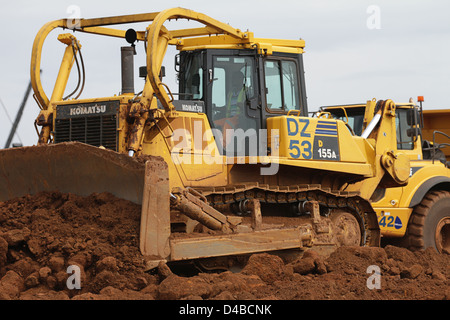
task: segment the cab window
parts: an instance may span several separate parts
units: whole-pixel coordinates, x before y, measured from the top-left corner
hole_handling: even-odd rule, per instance
[[[266,95],[267,106],[270,111],[286,112],[293,109],[300,110],[299,81],[296,62],[292,60],[273,60],[267,59],[264,64],[265,75]]]
[[[408,129],[411,129],[412,127],[408,122],[408,109],[396,109],[396,117],[395,121],[396,123],[397,145],[397,150],[414,150],[414,145],[413,138],[410,136],[408,136]]]

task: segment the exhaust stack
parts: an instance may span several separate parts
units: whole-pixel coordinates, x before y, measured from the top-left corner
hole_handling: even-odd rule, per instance
[[[133,45],[128,47],[121,47],[121,57],[122,79],[122,91],[121,89],[122,94],[132,93],[133,94],[135,93],[134,84],[134,61],[135,49]]]

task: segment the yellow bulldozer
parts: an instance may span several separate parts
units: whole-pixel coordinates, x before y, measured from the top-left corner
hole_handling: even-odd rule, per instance
[[[407,103],[397,103],[396,122],[396,131],[397,149],[409,157],[410,163],[409,183],[402,187],[384,189],[380,188],[374,193],[371,199],[372,206],[377,213],[383,242],[404,246],[412,250],[423,249],[429,247],[435,248],[440,253],[450,253],[450,150],[449,146],[450,132],[450,115],[449,110],[423,110],[422,105],[424,100],[423,96],[418,96],[419,105],[415,104],[412,99]],[[352,105],[321,107],[321,113],[346,122],[354,135],[362,136],[369,120],[365,117],[373,113],[366,114],[366,104],[356,104]]]
[[[364,137],[353,135],[347,122],[322,116],[308,117],[303,61],[305,41],[257,38],[251,31],[243,31],[199,13],[180,7],[153,13],[88,19],[69,24],[66,19],[46,23],[40,30],[32,44],[31,79],[35,99],[41,110],[36,120],[39,135],[38,146],[0,150],[0,201],[43,191],[68,192],[86,196],[96,192],[106,192],[142,205],[140,249],[150,269],[162,261],[203,261],[206,268],[208,259],[216,257],[234,257],[259,252],[303,251],[311,247],[323,252],[341,245],[375,246],[380,245],[380,227],[371,201],[380,190],[407,185],[410,175],[410,157],[396,142],[396,105],[392,100],[367,101],[366,108],[372,115]],[[84,85],[82,46],[76,37],[77,33],[125,39],[121,50],[122,84],[121,93],[109,97],[79,98]],[[47,96],[41,83],[40,70],[42,47],[49,33],[56,28],[73,30],[58,35],[58,39],[66,48],[51,96]],[[177,48],[174,66],[178,74],[179,88],[170,88],[164,83],[163,60],[169,44]],[[142,90],[134,90],[134,57],[136,44],[145,46],[146,66],[139,68],[139,74],[146,80]],[[80,73],[79,90],[66,94],[68,79],[74,64]],[[164,25],[168,20],[196,22],[196,27],[170,30]],[[129,27],[137,23],[148,23],[146,30],[136,30]],[[118,25],[123,29],[111,28]]]

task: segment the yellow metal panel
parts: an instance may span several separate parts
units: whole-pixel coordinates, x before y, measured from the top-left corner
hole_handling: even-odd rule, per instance
[[[303,49],[305,45],[304,40],[291,40],[265,39],[253,38],[251,32],[244,33],[243,38],[238,38],[227,35],[219,35],[204,37],[176,40],[177,48],[182,51],[187,51],[208,48],[221,48],[244,49],[242,48],[251,49],[257,47],[259,52],[270,55],[274,52],[279,52],[294,53],[298,54],[303,53]],[[171,35],[175,36],[175,32],[171,31]]]
[[[412,212],[412,209],[406,208],[375,208],[381,233],[383,236],[392,237],[400,237],[404,236],[408,224],[409,218]]]
[[[253,38],[253,42],[256,43],[269,43],[273,45],[273,46],[282,47],[303,48],[305,47],[305,40],[296,40],[276,39],[275,39]]]
[[[424,161],[411,161],[411,167],[410,176],[408,184],[403,188],[403,193],[402,197],[399,202],[399,207],[408,207],[414,195],[421,185],[428,180],[434,177],[441,176],[450,177],[450,170],[441,163],[439,161],[435,161],[433,165],[431,160],[426,160]],[[390,192],[387,188],[387,194]]]
[[[169,118],[170,126],[161,127],[162,135],[158,128],[153,127],[145,133],[143,148],[143,153],[162,156],[169,165],[169,169],[171,188],[179,187],[209,185],[210,186],[220,186],[226,184],[226,176],[227,172],[226,159],[219,153],[206,115],[202,113],[180,112],[176,112],[176,118]],[[160,126],[164,125],[164,121],[160,121]]]
[[[384,197],[381,199],[371,204],[375,207],[390,208],[399,208],[401,203],[401,206],[405,207],[401,201],[404,187],[396,187],[394,188],[386,188],[385,190]]]
[[[216,28],[209,26],[205,26],[207,27],[199,28],[184,29],[176,30],[171,30],[170,33],[171,34],[173,38],[178,38],[191,37],[207,35],[219,34],[222,32],[217,28]]]
[[[267,119],[267,125],[269,136],[269,143],[271,147],[273,157],[278,156],[280,157],[279,163],[282,164],[335,171],[339,171],[368,176],[373,176],[372,166],[366,161],[366,154],[370,148],[368,144],[361,137],[353,137],[342,121],[329,119],[288,116],[280,116]],[[278,137],[273,136],[277,131],[272,130],[278,130]],[[271,145],[271,141],[275,141],[275,145]]]
[[[108,25],[122,24],[129,23],[138,23],[142,22],[153,21],[160,12],[153,12],[155,13],[134,14],[130,15],[116,16],[99,18],[87,19],[82,19],[80,22],[80,28]]]
[[[299,160],[281,159],[277,160],[272,158],[270,163],[278,163],[284,165],[295,166],[307,168],[314,169],[329,171],[333,171],[351,174],[360,175],[367,177],[373,176],[372,168],[370,164],[361,164],[353,163],[335,162],[325,161],[303,160]]]

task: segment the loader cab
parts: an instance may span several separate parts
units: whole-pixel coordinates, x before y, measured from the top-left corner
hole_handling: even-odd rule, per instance
[[[244,145],[249,146],[252,141],[258,141],[258,146],[261,139],[266,138],[260,136],[260,129],[267,129],[266,121],[269,117],[284,115],[291,111],[296,110],[296,114],[307,115],[306,95],[302,55],[287,53],[275,53],[271,55],[261,55],[254,50],[232,49],[204,49],[191,51],[182,51],[177,59],[180,99],[203,101],[210,124],[219,146],[219,150],[226,152],[227,139],[230,140],[229,133],[233,134],[232,139],[241,138],[245,139]],[[233,155],[255,155],[247,148],[243,150],[233,150]],[[257,153],[267,152],[258,147]]]
[[[398,149],[402,148],[402,150],[413,150],[417,155],[418,159],[428,160],[441,162],[448,167],[450,164],[447,159],[449,150],[444,148],[450,146],[448,142],[449,136],[443,132],[426,127],[425,124],[422,108],[412,104],[400,104],[397,108],[397,114],[398,114],[396,123],[399,128],[396,134],[401,135],[400,139],[403,143]]]
[[[356,105],[337,106],[333,106],[321,107],[319,112],[330,113],[331,117],[336,119],[341,120],[346,123],[352,134],[359,136],[361,135],[363,131],[364,119],[366,104],[354,104]]]
[[[424,140],[422,136],[423,123],[422,116],[422,112],[417,105],[410,103],[396,104],[395,121],[396,131],[397,149],[408,155],[411,160],[429,160],[433,158],[432,145],[432,141]],[[321,107],[319,111],[328,113],[334,118],[344,121],[347,125],[352,134],[360,136],[364,129],[365,104],[356,104],[352,105],[345,105]],[[442,161],[442,155],[438,150],[433,157]]]

